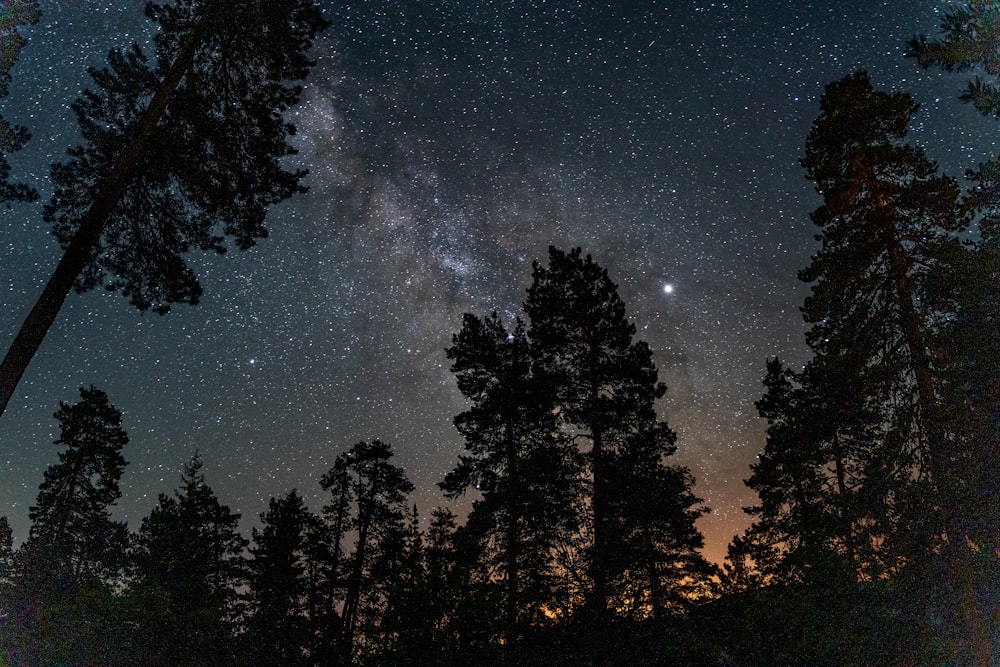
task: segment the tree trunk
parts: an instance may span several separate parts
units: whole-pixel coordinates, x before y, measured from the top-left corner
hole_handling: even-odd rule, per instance
[[[843,512],[843,504],[848,496],[848,487],[846,481],[846,474],[845,457],[839,436],[835,431],[833,435],[833,450],[838,496],[839,494],[841,512]],[[855,517],[850,516],[845,524],[841,523],[841,529],[846,530],[845,536],[849,559],[854,566],[856,572],[861,572],[864,565],[860,561],[860,555],[855,535]],[[839,517],[843,520],[843,514]]]
[[[509,645],[517,638],[520,580],[519,564],[520,548],[519,521],[522,514],[519,499],[508,494],[509,504],[505,539],[507,548],[506,561],[506,607],[505,611],[506,621],[506,638]],[[520,464],[513,423],[508,418],[506,426],[507,463],[510,474],[509,486],[517,493],[520,489]]]
[[[606,499],[607,469],[601,428],[598,424],[592,429],[593,441],[592,455],[593,481],[592,499],[593,531],[592,559],[590,569],[592,584],[592,592],[590,605],[597,621],[603,622],[607,610],[608,590],[608,568],[607,523],[609,519]]]
[[[359,470],[358,505],[358,534],[355,551],[355,556],[347,588],[343,613],[343,644],[341,651],[343,657],[350,662],[354,652],[354,646],[361,592],[364,578],[364,571],[374,510],[375,498],[379,486],[378,467],[373,472],[366,494],[360,479],[361,472]]]

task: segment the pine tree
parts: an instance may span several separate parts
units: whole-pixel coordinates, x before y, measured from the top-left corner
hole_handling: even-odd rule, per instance
[[[855,571],[851,576],[871,576],[861,564],[870,562],[871,555],[862,555],[855,536],[855,526],[860,523],[871,526],[878,521],[878,516],[858,510],[859,498],[855,491],[863,484],[862,469],[855,462],[868,458],[863,453],[869,441],[867,431],[851,432],[849,425],[860,421],[852,410],[860,408],[857,393],[844,386],[830,397],[814,389],[818,386],[833,389],[837,379],[849,384],[854,375],[830,376],[818,382],[822,369],[815,362],[800,373],[794,373],[777,359],[768,360],[764,396],[756,404],[760,414],[768,423],[766,446],[746,484],[757,493],[760,503],[746,510],[756,521],[742,545],[760,569],[759,575],[768,581],[798,582],[842,575],[844,569]]]
[[[119,481],[126,462],[120,452],[129,439],[121,424],[121,414],[109,401],[105,393],[92,387],[80,389],[81,400],[74,404],[61,403],[55,416],[60,425],[60,436],[54,443],[66,448],[59,453],[59,462],[46,469],[36,503],[28,512],[32,522],[29,537],[15,555],[5,596],[9,615],[0,638],[9,650],[11,664],[106,664],[121,645],[113,640],[114,587],[120,582],[126,563],[128,533],[124,523],[111,519],[110,510],[121,496]]]
[[[664,422],[654,422],[633,434],[619,455],[616,467],[624,481],[612,489],[612,506],[616,520],[613,532],[614,540],[623,553],[628,575],[622,587],[627,595],[617,605],[629,610],[630,615],[664,617],[681,612],[696,601],[705,599],[712,594],[711,579],[717,574],[716,568],[699,553],[704,546],[704,539],[695,522],[708,511],[693,491],[695,481],[687,467],[665,464],[665,460],[676,451],[674,434]]]
[[[554,402],[562,428],[579,442],[589,442],[591,539],[588,564],[591,587],[586,604],[596,621],[606,617],[610,605],[622,606],[625,597],[634,596],[636,587],[645,588],[642,596],[657,597],[664,589],[664,562],[652,557],[648,549],[658,542],[657,548],[669,546],[657,532],[667,525],[677,543],[669,545],[692,557],[699,538],[692,521],[701,513],[689,491],[694,481],[684,469],[666,467],[665,460],[674,450],[674,434],[657,416],[655,404],[667,391],[659,379],[649,346],[634,339],[635,325],[626,318],[625,306],[607,272],[578,248],[568,253],[550,247],[548,267],[534,263],[533,279],[524,308],[531,324],[528,330],[535,377]],[[659,501],[652,512],[633,491],[650,482]],[[671,577],[704,576],[695,569],[677,568]],[[636,552],[634,538],[641,536],[642,551]]]
[[[392,447],[376,439],[370,442],[359,442],[346,452],[338,456],[332,469],[323,476],[320,484],[333,495],[327,514],[333,519],[332,530],[338,534],[334,551],[339,567],[334,576],[339,575],[343,591],[339,651],[342,660],[347,660],[374,635],[384,610],[386,587],[395,575],[392,569],[391,549],[403,531],[407,496],[413,489],[403,470],[391,462],[393,454]],[[352,552],[347,557],[341,558],[341,539],[350,530],[356,534]]]
[[[866,73],[861,72],[829,85],[821,102],[822,112],[809,134],[803,165],[825,202],[811,217],[820,230],[821,248],[799,278],[814,285],[802,311],[811,328],[806,337],[820,364],[831,369],[823,377],[855,379],[855,391],[845,393],[834,387],[817,388],[826,397],[862,395],[865,410],[845,410],[863,423],[844,421],[843,428],[864,431],[874,446],[867,454],[864,488],[859,491],[879,507],[871,512],[889,519],[876,525],[887,548],[908,549],[898,543],[898,530],[906,519],[910,545],[928,545],[942,526],[927,525],[923,518],[941,516],[941,510],[911,513],[907,505],[914,492],[926,504],[926,490],[944,479],[948,451],[934,366],[933,347],[936,328],[950,313],[936,311],[927,296],[927,278],[956,243],[955,236],[968,222],[958,211],[958,187],[954,180],[940,175],[922,150],[902,143],[910,117],[918,107],[907,94],[874,92]]]
[[[486,597],[499,600],[498,614],[503,620],[500,632],[508,643],[515,641],[529,624],[545,620],[544,610],[557,607],[558,591],[566,585],[558,581],[553,550],[577,530],[574,502],[579,493],[580,461],[567,439],[558,434],[551,398],[541,394],[532,374],[529,342],[520,319],[509,333],[495,312],[484,319],[466,313],[461,331],[453,337],[453,346],[446,351],[461,392],[473,405],[454,419],[465,440],[466,452],[440,485],[450,499],[474,489],[482,496],[474,502],[467,525],[475,527],[479,566],[486,573],[503,573],[496,577],[489,574],[482,583],[486,586],[500,585],[500,590]]]
[[[15,560],[15,555],[13,541],[13,532],[6,516],[0,516],[0,641],[0,645],[10,646],[13,642],[3,628],[11,622],[14,609]],[[0,659],[9,664],[15,664],[10,649],[0,649]]]
[[[127,51],[112,50],[107,69],[91,71],[97,91],[88,91],[73,105],[85,143],[70,150],[70,161],[53,166],[54,196],[43,212],[64,249],[63,257],[0,365],[0,415],[71,288],[86,290],[100,285],[123,292],[138,309],[166,313],[172,303],[197,303],[202,288],[182,257],[192,248],[223,253],[227,238],[244,250],[266,235],[264,223],[267,208],[304,189],[300,182],[306,172],[286,170],[279,160],[293,153],[286,140],[295,128],[281,117],[300,97],[299,83],[313,64],[305,54],[325,22],[311,0],[177,0],[174,5],[147,4],[147,16],[162,27],[155,39],[157,67],[151,68],[138,44]]]
[[[736,596],[761,589],[770,583],[770,579],[766,573],[770,568],[768,563],[762,563],[758,554],[764,553],[765,559],[771,552],[769,541],[765,540],[764,550],[759,547],[760,541],[755,533],[755,525],[740,535],[735,535],[728,545],[726,558],[720,573],[720,589],[723,596],[731,595]]]
[[[329,495],[329,501],[322,509],[322,517],[326,538],[320,556],[322,563],[321,575],[322,597],[322,651],[333,663],[341,648],[344,629],[343,603],[346,596],[346,581],[348,541],[352,523],[353,497],[351,490],[351,479],[345,466],[334,466],[321,477],[321,486]]]
[[[940,174],[921,149],[904,143],[909,121],[917,106],[908,94],[874,91],[866,73],[860,72],[828,85],[821,101],[821,113],[808,136],[803,166],[824,202],[810,217],[819,228],[820,248],[799,278],[813,286],[801,311],[810,328],[805,339],[815,356],[800,374],[784,370],[776,361],[769,365],[767,392],[757,407],[769,423],[767,447],[749,482],[762,501],[753,511],[758,519],[735,554],[772,569],[764,577],[774,574],[812,585],[799,592],[823,590],[833,607],[849,608],[859,591],[857,579],[866,580],[874,591],[890,576],[907,592],[899,607],[925,609],[924,618],[942,619],[966,605],[955,600],[941,604],[930,599],[965,587],[936,565],[970,550],[954,536],[963,535],[952,501],[956,487],[953,469],[963,445],[949,416],[954,406],[946,388],[947,336],[958,313],[937,285],[947,278],[954,257],[964,252],[956,238],[969,222],[960,205],[957,182]],[[910,646],[916,656],[930,647]],[[931,632],[949,634],[953,630],[936,627]],[[920,633],[912,633],[905,641],[915,642]]]
[[[307,509],[302,498],[295,490],[280,498],[271,498],[267,512],[261,514],[262,527],[253,529],[252,561],[248,562],[251,615],[247,629],[254,664],[278,664],[292,667],[314,664],[314,623],[319,594],[313,574],[319,565],[311,559],[310,544],[320,530],[319,518]]]
[[[420,516],[415,504],[407,513],[402,529],[393,533],[383,547],[382,567],[395,574],[385,587],[385,608],[378,626],[378,639],[374,648],[378,655],[394,664],[419,664],[433,652],[433,642],[436,619],[426,608],[429,602],[427,580],[428,576],[424,536],[420,528]]]
[[[74,404],[60,403],[60,408],[54,415],[60,424],[60,436],[54,444],[66,447],[59,455],[59,463],[49,467],[45,472],[36,503],[28,512],[32,523],[27,549],[32,558],[43,557],[48,576],[60,574],[75,578],[106,575],[122,564],[127,537],[125,525],[110,518],[110,509],[121,496],[119,481],[126,463],[120,452],[129,439],[121,424],[121,412],[111,405],[104,392],[91,387],[80,389],[81,400]]]
[[[161,494],[157,504],[141,524],[135,546],[135,581],[131,590],[136,606],[142,608],[145,616],[139,628],[134,644],[141,649],[137,659],[148,665],[199,665],[210,666],[235,664],[234,631],[238,609],[238,587],[245,582],[245,563],[243,553],[248,543],[238,530],[240,516],[221,503],[205,481],[201,456],[196,453],[184,467],[180,487],[172,497]]]
[[[0,615],[2,615],[4,607],[2,602],[3,598],[3,590],[12,583],[14,561],[13,538],[13,532],[6,516],[0,516]]]
[[[445,655],[457,649],[457,627],[460,621],[459,609],[467,581],[467,563],[458,557],[458,548],[456,544],[457,525],[455,515],[447,508],[436,508],[432,513],[430,523],[424,541],[425,578],[421,590],[424,602],[420,613],[430,625],[430,633],[423,656]],[[430,664],[435,664],[431,658]]]

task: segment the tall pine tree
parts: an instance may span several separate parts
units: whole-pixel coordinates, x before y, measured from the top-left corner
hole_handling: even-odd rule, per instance
[[[3,627],[2,643],[12,652],[12,664],[79,664],[107,662],[114,647],[109,626],[114,588],[120,583],[126,564],[128,533],[124,523],[111,519],[110,510],[121,496],[119,481],[126,463],[120,452],[128,440],[119,412],[109,401],[105,393],[92,387],[80,389],[81,400],[73,404],[62,403],[55,415],[61,429],[56,444],[65,447],[59,454],[59,462],[46,469],[35,505],[28,510],[32,523],[28,539],[15,556],[7,599],[10,615]]]
[[[359,442],[337,458],[332,469],[323,476],[321,484],[332,496],[328,512],[337,541],[334,548],[337,570],[331,573],[331,577],[343,591],[341,621],[338,651],[342,660],[348,660],[366,641],[371,640],[385,607],[387,587],[394,575],[392,547],[399,545],[404,528],[407,495],[414,489],[401,468],[391,462],[393,451],[391,446],[377,439]],[[356,535],[352,550],[348,556],[341,542],[350,531]]]
[[[740,549],[779,575],[853,597],[859,577],[875,586],[891,577],[909,591],[902,607],[926,609],[902,622],[921,623],[931,618],[931,634],[978,636],[976,593],[948,571],[962,572],[969,553],[955,492],[962,487],[953,472],[964,446],[952,418],[955,406],[945,380],[950,362],[947,339],[957,317],[955,302],[941,296],[956,257],[965,253],[956,237],[969,223],[961,207],[957,182],[941,174],[920,148],[904,143],[909,121],[917,106],[908,94],[875,91],[866,73],[860,72],[828,85],[821,101],[821,113],[808,136],[803,166],[824,202],[810,217],[819,230],[820,247],[799,277],[813,288],[802,309],[813,358],[800,374],[784,370],[776,361],[769,365],[766,394],[757,406],[769,424],[767,446],[748,483],[761,497],[754,525]],[[913,645],[914,656],[933,647]],[[922,633],[910,632],[907,641],[915,641]]]
[[[161,494],[157,504],[141,524],[135,543],[135,580],[130,593],[137,598],[136,605],[145,615],[137,625],[134,640],[141,662],[152,665],[214,666],[238,664],[234,638],[238,613],[238,589],[246,580],[244,553],[248,541],[240,535],[238,527],[240,516],[221,503],[205,479],[201,457],[196,453],[184,467],[180,487],[172,497]]]
[[[301,496],[294,490],[282,497],[271,499],[267,512],[261,514],[261,528],[254,528],[248,579],[251,615],[247,625],[246,636],[254,664],[278,664],[293,667],[313,665],[316,660],[316,640],[319,597],[317,569],[319,565],[311,548],[321,529],[319,518],[308,510]]]
[[[674,434],[657,415],[655,404],[665,393],[647,343],[634,340],[635,325],[626,318],[625,306],[606,270],[576,248],[568,253],[550,247],[548,265],[534,264],[533,279],[524,308],[531,324],[528,330],[535,377],[554,403],[561,427],[581,445],[589,442],[588,459],[591,487],[589,501],[591,524],[588,573],[591,585],[586,605],[595,620],[605,619],[612,607],[621,608],[627,598],[645,597],[654,605],[666,603],[667,572],[675,585],[680,578],[705,576],[697,551],[701,538],[693,522],[701,512],[690,492],[693,480],[685,469],[666,467],[666,459],[675,451]],[[658,502],[651,508],[636,490],[647,487]],[[669,560],[677,567],[666,567]]]
[[[766,446],[745,483],[756,492],[761,502],[747,510],[756,520],[744,543],[757,565],[762,581],[795,582],[871,578],[872,544],[858,545],[857,525],[875,526],[881,515],[863,502],[864,466],[871,443],[867,419],[858,419],[863,402],[851,386],[854,376],[840,366],[841,375],[828,375],[820,379],[824,369],[815,362],[799,373],[792,372],[777,359],[768,360],[764,396],[756,403],[759,414],[768,422]],[[832,392],[828,396],[820,388]]]
[[[172,5],[148,4],[146,14],[162,28],[155,38],[156,66],[152,68],[138,44],[128,51],[112,50],[107,69],[91,71],[97,91],[88,91],[73,105],[85,143],[70,150],[70,161],[53,166],[54,195],[44,212],[65,252],[0,365],[0,414],[72,287],[82,291],[100,285],[123,292],[137,308],[165,313],[173,302],[197,303],[202,288],[182,257],[191,249],[225,252],[227,237],[237,247],[245,250],[266,234],[264,220],[268,207],[304,190],[300,182],[305,172],[287,170],[279,161],[294,152],[285,140],[295,129],[281,116],[299,100],[301,82],[312,64],[306,53],[325,22],[311,0],[178,0]]]
[[[927,292],[928,277],[940,265],[942,257],[959,245],[954,236],[968,224],[957,205],[959,191],[955,180],[941,175],[921,149],[903,143],[909,120],[918,107],[907,94],[874,91],[866,73],[860,72],[829,85],[821,101],[822,112],[809,134],[803,166],[823,198],[823,205],[812,214],[821,246],[799,278],[814,285],[802,311],[810,328],[806,340],[817,356],[816,364],[831,368],[819,378],[854,378],[854,393],[830,386],[817,388],[824,396],[852,401],[857,394],[864,398],[863,409],[842,410],[856,421],[845,420],[837,429],[864,429],[873,446],[867,455],[863,494],[879,507],[869,515],[886,517],[867,532],[875,539],[886,538],[886,567],[898,556],[913,556],[911,548],[928,545],[944,526],[930,524],[924,519],[942,516],[941,508],[927,512],[928,489],[945,482],[949,443],[944,427],[941,400],[935,373],[935,333],[951,313],[937,311]],[[916,513],[909,504],[919,497],[923,505]]]
[[[576,531],[575,502],[579,494],[580,462],[568,439],[558,432],[552,397],[541,393],[532,373],[529,342],[520,319],[509,332],[495,312],[483,319],[466,313],[461,330],[447,351],[460,390],[472,405],[454,420],[465,441],[466,452],[440,485],[451,499],[474,489],[482,496],[474,501],[468,525],[479,547],[479,571],[486,573],[481,585],[499,590],[484,596],[500,603],[494,614],[503,619],[500,631],[506,642],[514,642],[529,625],[545,621],[545,611],[565,604],[566,582],[559,582],[554,553],[559,543],[565,544]]]
[[[27,550],[33,558],[40,557],[44,559],[47,576],[67,575],[75,579],[87,576],[105,576],[121,565],[127,541],[127,531],[123,523],[111,520],[110,509],[121,496],[119,481],[126,463],[120,451],[129,440],[121,422],[121,412],[112,405],[103,391],[91,387],[80,389],[81,400],[74,404],[60,403],[60,408],[54,415],[60,424],[60,436],[54,443],[66,447],[59,455],[59,463],[49,467],[45,472],[36,503],[28,512],[32,523]]]

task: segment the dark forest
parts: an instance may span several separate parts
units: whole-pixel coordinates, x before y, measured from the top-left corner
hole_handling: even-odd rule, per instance
[[[240,516],[211,490],[211,461],[195,453],[137,528],[113,518],[129,453],[128,423],[104,390],[90,385],[54,408],[58,435],[23,537],[0,516],[0,664],[16,666],[437,665],[946,665],[984,667],[1000,664],[1000,321],[1000,190],[993,161],[970,169],[963,182],[945,175],[906,134],[918,104],[907,92],[878,90],[863,70],[827,84],[800,163],[822,203],[811,215],[818,249],[797,277],[812,289],[801,308],[811,359],[802,367],[762,358],[759,415],[767,424],[766,446],[745,476],[759,502],[745,509],[753,523],[733,540],[721,567],[705,559],[698,519],[708,512],[690,469],[673,461],[678,439],[658,405],[668,390],[609,273],[582,248],[556,249],[533,262],[520,314],[466,313],[442,354],[466,403],[453,422],[465,446],[439,485],[443,506],[419,509],[409,497],[415,488],[382,435],[340,446],[333,468],[321,472],[322,508],[311,510],[298,489],[270,499],[249,536],[239,532]],[[92,71],[93,85],[74,105],[83,140],[50,175],[56,191],[43,213],[66,253],[0,366],[0,415],[70,291],[103,288],[120,293],[139,309],[165,314],[174,303],[197,304],[202,290],[184,255],[190,250],[246,250],[266,235],[266,209],[303,191],[303,173],[284,168],[293,129],[282,116],[297,103],[310,68],[309,48],[327,23],[310,0],[178,0],[146,9],[158,27],[153,62],[139,49],[112,52],[106,69]],[[990,117],[1000,115],[1000,4],[974,1],[949,10],[936,38],[913,37],[910,54],[922,67],[978,74],[960,98]],[[38,20],[35,3],[13,1],[2,16],[2,95],[23,42],[17,29]],[[39,198],[13,176],[5,158],[27,142],[28,130],[3,121],[0,196],[9,204]],[[470,509],[460,517],[444,505],[462,497]]]

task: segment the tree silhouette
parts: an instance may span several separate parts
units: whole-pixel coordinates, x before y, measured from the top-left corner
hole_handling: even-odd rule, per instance
[[[813,284],[812,295],[806,299],[802,314],[812,326],[806,337],[820,364],[830,368],[823,378],[854,378],[855,392],[845,392],[831,386],[820,390],[827,396],[849,399],[858,392],[864,397],[865,411],[851,411],[863,424],[844,422],[843,429],[865,428],[875,446],[867,455],[863,494],[880,507],[869,516],[886,516],[867,531],[880,540],[887,536],[886,548],[903,548],[894,535],[904,519],[911,546],[930,546],[941,525],[927,525],[926,518],[943,516],[942,511],[927,512],[927,484],[944,483],[948,443],[944,432],[932,350],[938,323],[946,321],[950,313],[937,311],[927,295],[927,278],[939,264],[942,256],[958,245],[954,235],[968,224],[958,207],[958,187],[954,180],[940,175],[922,150],[902,143],[910,117],[917,107],[908,94],[875,92],[863,71],[829,85],[821,103],[822,112],[809,134],[803,165],[825,202],[811,217],[820,230],[821,248],[799,278]],[[913,514],[907,504],[915,491],[922,506]]]
[[[475,529],[481,569],[487,573],[483,585],[501,584],[501,589],[488,597],[499,601],[498,615],[504,619],[502,633],[508,643],[516,640],[524,629],[522,623],[544,621],[544,610],[559,607],[559,588],[553,553],[558,543],[567,541],[577,529],[574,504],[579,493],[580,461],[567,438],[558,433],[552,398],[541,393],[531,371],[530,345],[522,322],[516,321],[509,333],[495,312],[483,319],[466,313],[461,330],[447,351],[460,391],[473,405],[454,420],[465,441],[466,452],[440,485],[450,499],[474,489],[482,495],[475,501],[467,524]]]
[[[648,344],[634,340],[635,325],[626,318],[625,306],[607,272],[578,248],[568,253],[550,247],[548,267],[534,263],[533,280],[524,307],[530,322],[528,334],[536,379],[555,403],[561,426],[579,441],[589,441],[591,540],[589,552],[589,576],[591,584],[587,605],[594,619],[606,619],[610,603],[620,607],[625,598],[634,598],[636,585],[659,600],[664,587],[665,562],[651,554],[660,548],[678,549],[690,557],[700,538],[693,522],[702,511],[693,508],[698,501],[688,494],[694,481],[683,468],[665,468],[665,458],[674,452],[674,434],[656,415],[655,403],[667,390],[659,380]],[[645,488],[658,498],[654,507],[643,507],[649,499],[634,490]],[[659,531],[668,526],[674,542],[670,544]],[[675,569],[673,577],[695,574],[693,569],[682,575]],[[644,586],[635,580],[648,577]]]
[[[129,442],[121,423],[121,412],[111,405],[105,393],[92,387],[80,389],[81,400],[74,404],[60,403],[60,408],[54,415],[60,424],[60,436],[54,443],[66,447],[59,455],[59,463],[49,467],[45,472],[36,503],[28,512],[32,523],[27,550],[44,557],[49,577],[57,573],[75,577],[105,575],[124,550],[127,532],[124,524],[111,520],[110,509],[121,496],[119,481],[126,463],[121,454],[122,447]]]
[[[140,651],[139,659],[150,665],[219,665],[236,664],[233,636],[237,605],[237,589],[245,580],[244,549],[248,543],[237,530],[240,516],[221,503],[205,481],[201,456],[196,453],[184,467],[180,487],[172,497],[161,494],[157,504],[142,522],[136,539],[135,558],[136,575],[132,592],[145,614],[134,642]]]
[[[454,513],[441,507],[433,510],[427,531],[421,534],[419,542],[422,557],[419,566],[422,576],[413,582],[415,588],[397,591],[397,600],[402,597],[402,605],[389,607],[408,614],[387,661],[397,664],[440,664],[457,650],[456,634],[459,623],[459,608],[467,580],[467,565],[459,560],[455,543],[457,528]],[[417,540],[411,537],[413,544]]]
[[[10,585],[13,572],[14,559],[13,540],[13,533],[8,520],[6,516],[0,516],[0,591]],[[4,593],[0,592],[0,610],[4,609],[2,602]]]
[[[278,664],[293,667],[314,664],[311,655],[314,645],[314,621],[318,603],[318,594],[313,573],[318,564],[312,560],[309,545],[320,529],[320,520],[307,509],[302,498],[294,490],[280,498],[271,498],[267,512],[261,514],[262,527],[253,529],[252,559],[248,564],[248,581],[252,611],[246,630],[254,664]]]
[[[79,664],[108,661],[115,642],[107,641],[112,622],[113,588],[124,572],[128,533],[124,523],[111,519],[110,509],[120,497],[119,481],[126,462],[120,452],[129,439],[121,423],[121,414],[109,401],[105,393],[92,387],[80,389],[81,400],[73,404],[61,403],[55,416],[60,425],[60,436],[54,443],[66,448],[59,453],[59,462],[46,469],[35,505],[28,510],[32,525],[28,539],[18,551],[10,571],[6,600],[10,615],[0,637],[10,649],[12,664]]]
[[[747,510],[756,520],[743,546],[759,567],[762,578],[786,582],[820,579],[840,575],[852,578],[869,576],[864,565],[874,558],[857,545],[856,526],[878,520],[860,505],[864,468],[856,463],[867,459],[866,451],[870,441],[868,428],[852,429],[851,425],[869,423],[856,413],[864,407],[859,395],[848,386],[854,375],[820,377],[824,370],[816,360],[801,373],[794,373],[777,359],[768,360],[764,396],[756,403],[759,413],[768,423],[765,450],[751,468],[753,473],[745,483],[756,492],[761,502]],[[829,396],[819,389],[838,390]]]
[[[328,515],[334,519],[333,529],[339,539],[349,531],[356,533],[353,551],[345,558],[340,559],[341,545],[337,543],[333,552],[338,555],[344,592],[339,653],[344,661],[357,650],[359,635],[364,638],[363,625],[376,626],[385,603],[385,587],[395,574],[392,569],[390,547],[397,543],[404,527],[406,497],[413,489],[403,470],[390,461],[393,455],[392,447],[376,439],[370,442],[359,442],[346,452],[338,456],[332,469],[323,476],[321,484],[332,496]]]
[[[676,451],[674,434],[664,422],[652,422],[634,433],[619,453],[616,462],[617,477],[622,481],[612,489],[612,505],[615,518],[614,541],[623,554],[624,575],[618,587],[627,594],[616,603],[618,608],[628,609],[631,615],[665,617],[681,612],[694,601],[706,599],[711,593],[711,580],[717,570],[700,553],[704,539],[695,522],[708,511],[693,493],[694,479],[687,467],[665,464],[665,460]]]
[[[433,644],[434,630],[438,619],[425,608],[430,601],[426,582],[428,576],[424,535],[420,527],[420,514],[414,505],[407,513],[401,530],[391,532],[388,539],[383,544],[380,568],[394,573],[385,586],[385,604],[377,623],[373,624],[371,651],[380,656],[392,656],[394,660],[406,664],[416,664],[434,652]]]
[[[862,590],[874,595],[890,577],[898,585],[896,605],[927,610],[924,618],[907,619],[914,626],[931,621],[930,633],[952,633],[952,609],[964,609],[956,635],[976,635],[978,609],[960,575],[948,574],[942,558],[964,573],[963,560],[971,551],[966,544],[955,492],[963,486],[953,472],[963,447],[946,378],[950,334],[959,311],[940,284],[950,281],[955,259],[965,254],[956,237],[970,222],[960,205],[957,182],[942,175],[920,149],[904,143],[908,123],[917,106],[908,94],[874,91],[866,73],[860,72],[828,85],[821,101],[821,113],[808,136],[803,166],[824,202],[810,217],[819,228],[820,248],[799,278],[813,286],[801,311],[810,328],[805,339],[815,356],[799,374],[784,369],[777,360],[769,363],[765,396],[756,405],[769,424],[766,449],[747,483],[760,495],[755,524],[734,550],[735,557],[755,560],[765,580],[806,583],[795,594],[805,607],[812,606],[814,593],[824,590],[832,608],[848,609],[863,602]],[[931,642],[920,646],[920,632],[899,640],[918,662],[942,658]]]
[[[73,105],[85,143],[70,150],[71,161],[53,166],[54,195],[44,212],[65,253],[0,365],[0,414],[72,287],[83,291],[100,285],[123,292],[137,308],[164,313],[176,302],[197,303],[202,289],[182,256],[192,248],[224,252],[227,237],[240,249],[247,249],[267,233],[264,224],[267,207],[305,189],[300,183],[305,171],[287,171],[278,160],[294,152],[285,140],[295,129],[280,116],[299,100],[300,88],[295,84],[304,78],[312,64],[305,54],[324,22],[311,0],[178,0],[173,6],[147,4],[147,15],[163,28],[155,38],[157,66],[151,69],[139,46],[110,52],[108,69],[90,71],[98,91],[88,91]]]

